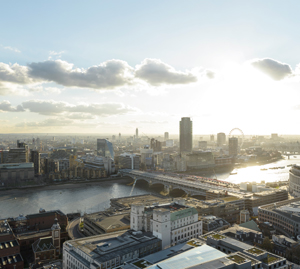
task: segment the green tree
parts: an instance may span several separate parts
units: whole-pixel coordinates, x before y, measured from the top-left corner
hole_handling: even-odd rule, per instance
[[[262,248],[267,250],[268,251],[272,251],[273,247],[272,243],[268,237],[265,237],[261,246]]]

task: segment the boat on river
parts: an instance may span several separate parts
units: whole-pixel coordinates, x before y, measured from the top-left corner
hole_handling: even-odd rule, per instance
[[[232,170],[234,171],[230,172],[230,175],[236,175],[237,174],[237,170]]]
[[[266,168],[262,168],[259,170],[264,171],[269,170]]]

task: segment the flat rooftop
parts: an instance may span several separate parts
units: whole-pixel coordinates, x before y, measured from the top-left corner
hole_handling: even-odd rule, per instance
[[[130,211],[126,211],[126,212],[117,213],[111,214],[111,215],[105,212],[99,212],[88,215],[84,217],[87,218],[98,226],[105,231],[124,227],[125,228],[129,226],[130,226]]]
[[[203,245],[203,246],[193,248],[193,249],[184,252],[180,254],[163,261],[153,265],[149,267],[146,268],[150,269],[179,269],[191,267],[193,266],[202,264],[213,260],[228,256],[226,254],[214,248],[207,245]]]
[[[167,201],[171,201],[172,199],[157,195],[151,194],[147,194],[143,195],[131,196],[119,198],[113,198],[109,201],[111,201],[111,206],[116,206],[124,208],[130,208],[132,204],[139,203],[146,205],[151,205],[154,203],[164,203]]]

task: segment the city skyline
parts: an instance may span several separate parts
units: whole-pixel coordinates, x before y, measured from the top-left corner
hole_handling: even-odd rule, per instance
[[[182,117],[190,117],[193,122],[193,134],[216,134],[220,132],[229,133],[231,129],[238,127],[246,134],[269,134],[274,133],[295,135],[300,134],[293,120],[300,116],[299,69],[300,57],[295,57],[299,41],[297,34],[298,27],[297,11],[300,5],[297,1],[271,1],[244,3],[237,1],[207,3],[203,1],[192,1],[187,5],[179,1],[171,1],[144,3],[130,1],[126,5],[93,1],[87,5],[59,3],[59,9],[52,3],[19,4],[17,8],[8,2],[3,4],[4,13],[0,21],[6,28],[2,32],[0,42],[0,133],[56,133],[133,134],[138,127],[140,136],[169,132],[171,136],[179,133],[178,123]]]

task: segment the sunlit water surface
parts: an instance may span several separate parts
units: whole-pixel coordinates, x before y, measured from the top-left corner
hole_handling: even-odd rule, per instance
[[[58,190],[32,189],[25,191],[5,192],[0,192],[0,218],[15,217],[21,214],[25,214],[37,213],[41,207],[47,210],[60,209],[65,213],[76,212],[85,212],[89,213],[105,209],[110,206],[110,199],[120,197],[129,196],[132,186],[123,183],[109,182],[104,182],[100,185],[83,185],[78,188],[74,188]],[[238,169],[236,175],[230,175],[229,172],[216,174],[218,179],[236,183],[248,181],[253,182],[259,182],[263,181],[267,182],[288,180],[289,164],[300,164],[300,157],[295,158],[291,156],[290,160],[285,159],[277,162],[260,166],[254,166]],[[151,192],[156,192],[156,190],[150,189],[147,185],[139,184],[134,189],[133,195],[143,194]],[[286,166],[282,169],[261,171],[260,168],[269,168],[277,166]],[[214,175],[207,175],[207,177],[214,177]]]

